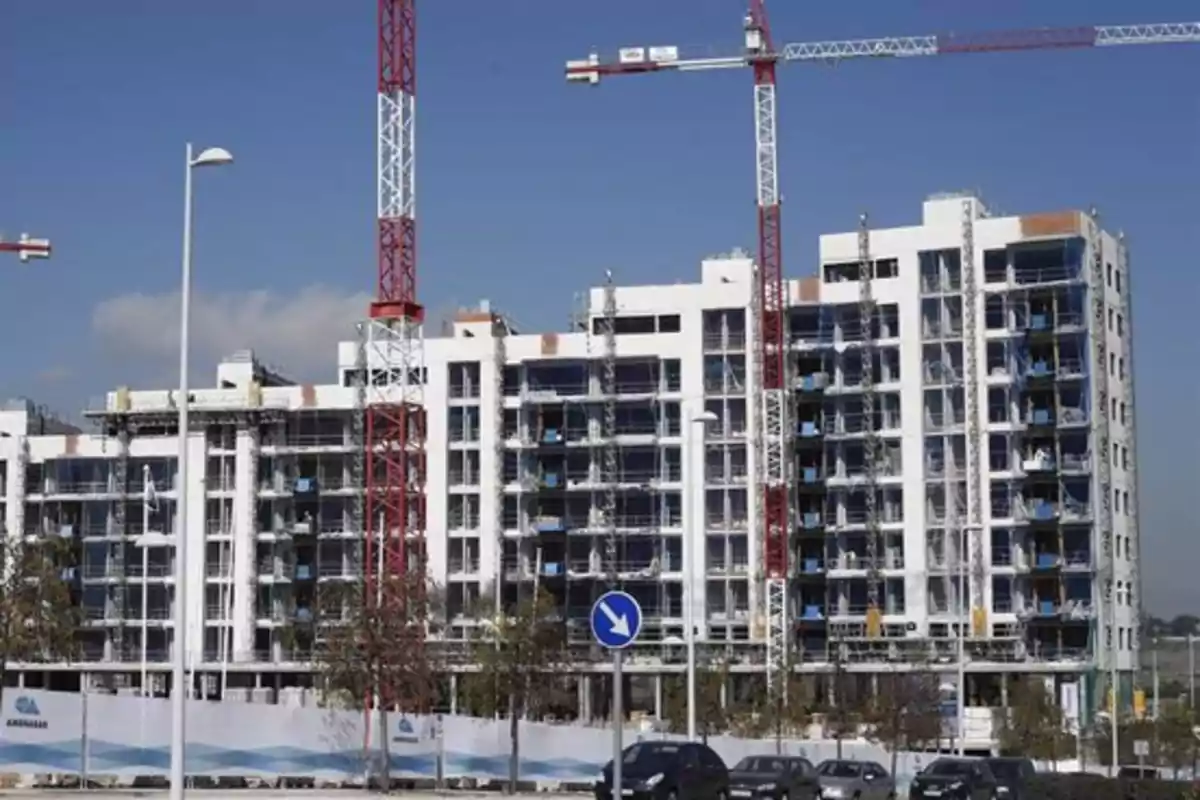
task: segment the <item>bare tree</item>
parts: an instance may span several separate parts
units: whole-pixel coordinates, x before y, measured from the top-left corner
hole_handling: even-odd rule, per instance
[[[697,733],[704,739],[725,731],[730,722],[723,700],[723,689],[729,675],[724,665],[698,664],[696,670],[696,721]],[[672,733],[686,733],[688,712],[687,683],[686,675],[680,674],[671,676],[664,681],[663,694],[663,717]]]
[[[810,721],[814,695],[812,682],[803,675],[785,666],[784,681],[765,681],[754,685],[753,694],[745,700],[740,700],[735,709],[739,712],[735,725],[740,734],[755,737],[774,736],[777,752],[782,752],[782,741],[785,736],[803,736]]]
[[[9,537],[0,529],[0,567],[3,571],[0,587],[0,702],[2,702],[7,666],[11,662],[39,662],[68,660],[76,654],[78,633],[82,620],[81,609],[72,595],[70,576],[75,562],[69,540],[55,537]]]
[[[365,581],[323,586],[317,597],[317,609],[306,624],[296,623],[291,630],[292,637],[311,641],[327,700],[338,707],[358,710],[377,708],[378,736],[381,758],[380,784],[384,789],[390,787],[388,710],[419,714],[428,712],[437,700],[441,670],[439,654],[430,638],[431,620],[436,628],[438,594],[422,570],[385,578],[386,584],[368,587]]]
[[[1038,677],[1025,677],[1016,680],[1009,686],[1009,708],[999,710],[999,736],[1000,750],[1003,755],[1023,755],[1031,758],[1054,761],[1074,755],[1075,745],[1074,736],[1067,731],[1063,711]]]
[[[846,672],[843,657],[843,646],[839,635],[832,643],[832,673],[830,677],[832,692],[831,701],[825,706],[824,717],[825,736],[835,739],[836,758],[843,759],[843,741],[846,737],[855,735],[858,729],[858,715],[854,713],[851,700],[852,677]]]
[[[942,736],[942,719],[939,707],[940,696],[938,676],[930,672],[915,671],[904,673],[893,673],[880,678],[879,690],[867,715],[869,737],[891,750],[891,774],[896,775],[899,751],[935,745]]]
[[[469,656],[478,671],[464,675],[464,692],[470,705],[482,714],[509,716],[511,746],[509,772],[509,792],[515,792],[519,778],[520,749],[519,722],[524,715],[536,715],[555,706],[563,689],[562,681],[569,665],[565,625],[554,597],[542,590],[522,599],[510,608],[498,608],[491,598],[482,601],[476,612],[473,636],[469,646]]]

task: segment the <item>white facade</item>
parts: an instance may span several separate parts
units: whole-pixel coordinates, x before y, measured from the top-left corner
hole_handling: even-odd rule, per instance
[[[860,260],[856,232],[820,237],[821,277],[789,281],[795,363],[826,374],[817,399],[797,397],[796,415],[820,414],[819,487],[796,487],[792,628],[804,662],[822,670],[839,658],[853,671],[882,671],[890,659],[944,662],[963,612],[956,598],[958,563],[984,601],[971,615],[973,674],[1028,670],[1082,676],[1107,667],[1108,575],[1098,498],[1111,494],[1118,666],[1124,672],[1136,665],[1139,589],[1129,281],[1121,242],[1109,235],[1091,236],[1085,214],[991,218],[978,200],[950,197],[926,201],[918,226],[871,231],[880,367],[873,386],[889,468],[879,474],[881,552],[874,572],[864,564],[855,494],[861,492],[861,447],[840,426],[854,415],[859,285],[849,268]],[[737,254],[705,260],[697,283],[592,289],[587,323],[571,333],[496,335],[496,317],[485,308],[459,317],[451,335],[426,339],[427,533],[430,570],[458,611],[501,578],[507,586],[536,579],[562,599],[568,619],[584,619],[608,565],[604,520],[596,513],[607,493],[604,439],[605,302],[615,300],[618,528],[624,534],[617,562],[623,583],[646,605],[647,628],[630,669],[654,671],[673,659],[683,631],[683,603],[690,594],[710,650],[753,672],[764,642],[753,436],[757,409],[752,261]],[[201,668],[264,672],[303,668],[305,645],[281,634],[323,580],[349,580],[359,569],[352,483],[355,342],[338,347],[336,383],[314,386],[287,385],[244,356],[219,365],[217,388],[193,390],[197,429],[190,444],[193,501],[183,530],[190,552],[188,648]],[[144,468],[154,481],[159,511],[150,515],[150,531],[167,528],[176,494],[173,391],[110,392],[102,417],[110,435],[36,431],[33,410],[0,411],[0,497],[9,534],[62,529],[82,538],[81,582],[91,615],[84,653],[97,670],[135,670],[141,659],[140,550],[114,557],[120,420],[141,426],[129,439],[124,531],[141,535]],[[979,367],[980,525],[967,518],[969,463],[953,456],[964,443],[961,244],[964,201],[972,207],[978,330],[973,343]],[[1098,369],[1107,373],[1110,487],[1100,484],[1097,419],[1079,426],[1022,424],[1038,397],[1087,398],[1079,407],[1099,410]],[[169,547],[150,551],[148,655],[164,665],[171,643]],[[1097,364],[1089,343],[1083,378],[1019,380],[1021,353],[1063,352],[1104,334],[1111,364]],[[1056,293],[1076,298],[1086,330],[1031,332],[1029,309]],[[1037,435],[1088,457],[1042,484],[1026,467]],[[1029,281],[1013,253],[1040,248],[1079,262],[1070,279]],[[863,588],[870,573],[882,581],[880,636],[865,636]],[[1029,502],[1052,484],[1061,492],[1051,520],[1029,520]],[[1102,243],[1102,332],[1089,294],[1097,240]],[[820,532],[803,531],[802,508],[820,508]],[[959,562],[956,530],[979,552]],[[1058,562],[1037,563],[1053,541],[1059,542]],[[706,428],[690,422],[707,410],[720,420]],[[683,587],[686,563],[695,565],[689,593]],[[552,516],[562,527],[535,533]]]

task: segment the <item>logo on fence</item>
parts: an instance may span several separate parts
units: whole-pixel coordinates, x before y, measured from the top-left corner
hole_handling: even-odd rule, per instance
[[[20,696],[14,702],[14,709],[19,716],[11,718],[6,721],[6,727],[15,728],[46,729],[49,725],[46,721],[40,718],[40,711],[34,698],[27,696]]]
[[[398,743],[418,743],[419,737],[411,721],[406,717],[402,716],[399,720],[397,726],[397,734],[393,736],[392,741]]]

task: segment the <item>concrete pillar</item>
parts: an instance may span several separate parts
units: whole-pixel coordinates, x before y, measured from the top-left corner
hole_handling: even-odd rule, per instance
[[[257,537],[258,431],[254,426],[245,426],[238,429],[235,446],[233,517],[232,580],[232,642],[233,660],[244,663],[254,661],[256,579],[255,575],[256,541]]]

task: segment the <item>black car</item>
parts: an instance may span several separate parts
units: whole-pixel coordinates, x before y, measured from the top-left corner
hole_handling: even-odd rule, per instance
[[[997,781],[997,796],[1002,799],[1018,800],[1027,797],[1029,784],[1036,774],[1036,770],[1032,761],[1026,758],[1007,757],[985,759],[987,764]]]
[[[910,800],[925,800],[929,798],[950,798],[954,800],[995,800],[998,796],[998,782],[985,761],[954,758],[938,758],[915,777],[910,786]]]
[[[805,758],[789,756],[750,756],[740,760],[729,772],[729,796],[735,800],[746,798],[769,798],[773,800],[816,800],[820,795],[815,766]]]
[[[637,800],[729,800],[729,770],[715,751],[703,744],[690,742],[651,741],[633,744],[623,751],[622,764],[622,797]],[[613,764],[610,760],[604,768],[600,779],[594,786],[595,800],[611,800],[613,793]]]

